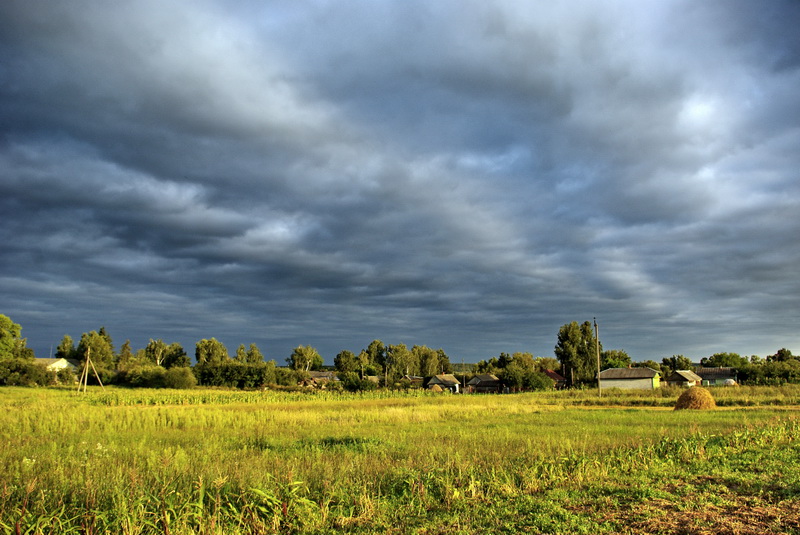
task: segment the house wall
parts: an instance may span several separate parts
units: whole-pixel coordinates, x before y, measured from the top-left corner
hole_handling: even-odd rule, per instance
[[[658,377],[654,378],[626,379],[601,379],[601,388],[641,389],[651,389],[658,388]]]
[[[55,362],[47,366],[47,370],[56,371],[63,369],[70,369],[71,371],[75,371],[75,367],[65,359],[60,360]]]

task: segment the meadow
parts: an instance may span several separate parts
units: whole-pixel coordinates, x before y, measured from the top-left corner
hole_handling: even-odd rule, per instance
[[[670,411],[681,390],[664,389],[656,392],[606,392],[580,391],[493,395],[448,395],[414,392],[326,393],[91,389],[85,395],[64,389],[2,388],[0,392],[0,527],[6,533],[244,534],[287,533],[800,533],[800,418],[800,387],[713,389],[720,407],[712,411]]]

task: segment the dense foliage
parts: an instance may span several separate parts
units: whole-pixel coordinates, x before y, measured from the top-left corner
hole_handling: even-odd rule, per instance
[[[67,333],[56,347],[55,356],[72,362],[81,371],[89,358],[98,372],[89,374],[88,383],[118,384],[128,386],[159,388],[172,385],[188,388],[194,385],[239,388],[257,388],[311,384],[310,373],[324,368],[324,358],[311,346],[297,346],[287,358],[288,369],[278,367],[274,360],[267,360],[256,344],[240,344],[232,357],[223,343],[213,338],[198,340],[194,352],[196,365],[178,342],[168,343],[160,339],[150,339],[146,346],[134,351],[128,339],[117,349],[104,326],[96,331],[82,333],[77,342]],[[697,367],[688,357],[677,355],[663,358],[660,363],[652,360],[635,361],[622,349],[603,350],[591,322],[565,324],[559,330],[553,357],[534,357],[529,353],[500,354],[472,365],[459,365],[459,380],[466,382],[475,374],[495,374],[512,391],[546,389],[552,387],[552,380],[541,372],[555,369],[576,387],[596,384],[597,354],[600,350],[600,369],[645,366],[660,372],[663,380],[676,370],[692,370]],[[443,349],[433,349],[422,345],[386,344],[376,338],[357,354],[349,350],[340,351],[333,359],[334,368],[342,382],[327,387],[356,391],[366,391],[381,387],[405,389],[419,386],[419,379],[453,372],[454,366]],[[22,327],[0,313],[0,385],[36,385],[69,384],[73,381],[67,372],[47,373],[34,366],[35,356],[21,335]],[[775,385],[800,382],[800,357],[783,348],[763,359],[757,356],[744,357],[734,353],[717,353],[701,359],[700,366],[732,368],[740,384]],[[172,369],[186,369],[168,373]]]

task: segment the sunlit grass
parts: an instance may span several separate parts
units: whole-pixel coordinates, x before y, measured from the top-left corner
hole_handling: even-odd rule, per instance
[[[617,472],[648,468],[656,457],[697,458],[708,437],[755,433],[792,414],[784,407],[770,407],[775,399],[795,400],[798,390],[714,390],[715,396],[745,405],[767,405],[761,408],[702,412],[668,410],[679,393],[609,392],[603,399],[615,408],[603,408],[589,392],[469,396],[377,393],[364,396],[261,392],[92,390],[87,396],[64,390],[0,389],[0,481],[0,523],[10,530],[19,519],[60,522],[60,532],[78,531],[90,521],[113,532],[162,533],[167,525],[171,533],[256,533],[265,530],[312,532],[322,529],[381,531],[380,526],[412,525],[474,507],[582,485]]]

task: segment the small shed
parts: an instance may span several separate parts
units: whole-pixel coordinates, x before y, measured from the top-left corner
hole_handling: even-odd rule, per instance
[[[655,389],[660,387],[660,373],[652,368],[646,367],[633,367],[629,368],[612,368],[601,371],[599,375],[600,384],[600,388],[644,389]]]
[[[689,370],[675,370],[666,380],[668,386],[676,386],[687,387],[698,386],[702,383],[702,379],[700,376]]]
[[[480,374],[473,377],[467,384],[468,391],[472,393],[502,393],[504,386],[498,377],[493,374]]]
[[[458,393],[460,389],[460,382],[451,374],[441,374],[433,376],[428,382],[427,387],[429,389],[437,385],[444,390],[449,390],[454,393]]]
[[[401,381],[407,381],[412,388],[421,388],[424,381],[424,377],[420,376],[412,375],[406,375],[402,377]]]
[[[697,375],[702,378],[702,386],[725,386],[739,383],[735,369],[731,367],[701,367],[697,369]]]
[[[567,380],[562,376],[558,373],[552,370],[547,369],[543,371],[544,374],[554,381],[554,385],[555,389],[560,390],[566,388],[567,384]]]
[[[299,385],[315,388],[325,389],[329,383],[340,380],[334,371],[308,371],[308,378],[307,378],[299,382]]]

